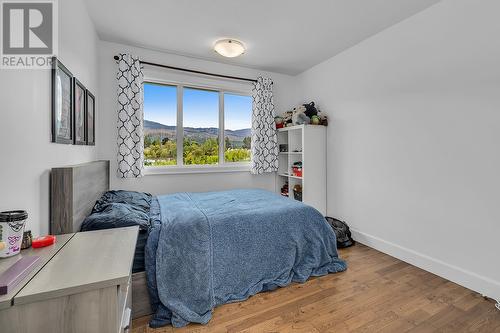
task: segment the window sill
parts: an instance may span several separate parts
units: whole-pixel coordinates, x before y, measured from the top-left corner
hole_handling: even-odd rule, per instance
[[[212,165],[180,166],[169,166],[153,167],[149,166],[144,168],[144,176],[157,175],[180,174],[194,174],[215,173],[250,172],[250,164],[246,163],[236,163],[231,165],[218,165],[216,166]]]

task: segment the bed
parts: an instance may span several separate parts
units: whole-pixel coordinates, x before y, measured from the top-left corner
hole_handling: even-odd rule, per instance
[[[65,210],[80,206],[79,214],[61,213],[55,202],[51,206],[55,211],[52,217],[59,215],[74,216],[70,221],[51,218],[51,232],[57,233],[76,231],[89,228],[121,227],[129,223],[137,223],[143,231],[145,244],[139,244],[135,254],[144,259],[146,274],[139,269],[139,262],[134,265],[132,308],[134,318],[147,314],[153,314],[150,324],[154,328],[169,324],[180,327],[192,322],[205,324],[210,320],[213,308],[222,304],[244,300],[259,292],[286,286],[292,282],[304,282],[311,276],[317,276],[346,270],[345,262],[338,258],[335,235],[319,212],[311,207],[267,191],[250,189],[202,193],[179,193],[153,197],[143,193],[116,191],[107,192],[109,185],[109,164],[105,160],[78,166],[53,170],[51,188],[53,201],[57,201],[59,191],[70,193]],[[71,179],[72,186],[57,185],[55,180],[61,178],[61,174],[66,174],[66,182]],[[85,187],[85,194],[80,193],[86,178],[90,177],[94,185]],[[102,218],[107,222],[102,226]],[[95,179],[104,180],[104,184]]]

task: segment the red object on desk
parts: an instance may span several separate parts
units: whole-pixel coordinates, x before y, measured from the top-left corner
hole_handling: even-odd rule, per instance
[[[47,246],[54,244],[56,240],[56,236],[54,235],[45,235],[47,236],[40,237],[33,239],[32,243],[32,247],[35,248],[39,248]]]

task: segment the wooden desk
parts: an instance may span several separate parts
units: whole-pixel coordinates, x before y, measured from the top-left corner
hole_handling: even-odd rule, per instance
[[[72,332],[78,333],[83,332],[126,332],[130,323],[131,290],[130,277],[138,231],[138,227],[128,227],[72,234],[62,247],[16,294],[13,299],[13,305],[0,311],[0,327],[7,332],[59,332],[63,333]]]

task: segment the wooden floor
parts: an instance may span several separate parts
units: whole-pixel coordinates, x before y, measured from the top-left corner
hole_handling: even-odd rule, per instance
[[[192,325],[179,329],[174,329],[170,326],[155,330],[148,327],[148,317],[140,318],[133,322],[132,333],[156,332],[344,332],[484,332],[489,333],[500,332],[500,311],[496,310],[492,301],[484,299],[478,294],[460,286],[365,246],[358,244],[350,249],[340,250],[340,256],[347,260],[349,269],[345,272],[312,279],[303,284],[296,284],[270,292],[261,293],[243,302],[224,305],[214,309],[212,320],[206,325]]]

